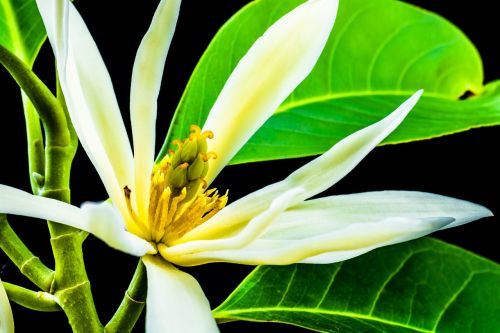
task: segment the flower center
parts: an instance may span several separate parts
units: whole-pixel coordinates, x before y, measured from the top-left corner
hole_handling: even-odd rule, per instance
[[[228,201],[227,193],[221,196],[216,189],[206,190],[207,184],[205,177],[208,171],[209,160],[218,157],[214,152],[207,152],[207,139],[213,138],[213,133],[209,131],[202,132],[198,126],[192,125],[190,129],[191,133],[188,138],[183,141],[176,140],[172,142],[179,147],[175,152],[171,150],[160,162],[154,166],[152,171],[147,225],[150,239],[153,243],[162,243],[168,245],[181,237],[186,233],[208,220],[224,207]],[[134,219],[138,217],[131,208],[130,199],[130,191],[126,186],[125,193],[130,211]]]

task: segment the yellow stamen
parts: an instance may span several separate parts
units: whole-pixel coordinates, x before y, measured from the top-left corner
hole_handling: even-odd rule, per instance
[[[201,128],[198,126],[193,124],[193,125],[190,126],[190,131],[194,133],[193,134],[199,135],[201,132]]]
[[[208,152],[206,140],[213,138],[213,133],[209,131],[201,132],[200,127],[194,125],[190,127],[191,132],[188,138],[183,141],[175,140],[171,143],[177,146],[177,151],[169,150],[169,154],[153,167],[151,181],[147,221],[141,221],[134,211],[130,198],[130,189],[126,186],[124,190],[127,201],[127,207],[132,217],[146,232],[152,243],[163,243],[167,246],[194,228],[205,222],[212,217],[227,204],[227,192],[221,197],[216,189],[207,190],[208,184],[205,179],[208,169],[210,160],[217,158],[217,154],[213,152]]]
[[[138,225],[140,229],[145,230],[147,230],[147,226],[140,220],[138,216],[135,212],[132,206],[131,199],[131,191],[128,186],[125,186],[123,190],[125,196],[127,208],[129,213],[132,218],[133,221]]]
[[[205,162],[206,162],[211,159],[217,159],[218,155],[214,152],[207,152],[209,153],[202,154],[202,157]]]
[[[212,131],[206,131],[201,134],[203,138],[204,137],[206,139],[213,139],[214,137],[214,135]]]

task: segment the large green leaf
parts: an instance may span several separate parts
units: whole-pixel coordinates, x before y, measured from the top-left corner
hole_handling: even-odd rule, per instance
[[[4,45],[10,51],[18,56],[22,60],[30,66],[32,66],[40,48],[46,37],[44,26],[34,0],[0,0],[0,44]]]
[[[373,251],[358,258],[335,264],[319,265],[262,266],[253,271],[219,308],[214,310],[215,317],[222,321],[238,320],[283,322],[323,332],[461,332],[498,332],[500,325],[500,266],[466,251],[437,240],[426,238]]]
[[[322,153],[343,137],[378,120],[391,111],[413,92],[421,88],[426,90],[425,97],[397,132],[386,141],[393,143],[424,139],[462,131],[475,127],[500,124],[500,109],[498,84],[482,87],[483,76],[481,60],[475,48],[463,33],[443,18],[408,4],[392,0],[341,0],[336,23],[330,39],[316,67],[311,74],[281,106],[274,115],[235,157],[232,163],[304,156]],[[203,124],[212,105],[230,73],[255,40],[277,19],[304,0],[257,0],[244,8],[222,27],[204,54],[192,76],[176,112],[166,143],[175,138],[182,138],[187,135],[190,124]],[[458,101],[465,92],[471,92],[478,96],[464,101]],[[166,152],[167,143],[162,152]]]

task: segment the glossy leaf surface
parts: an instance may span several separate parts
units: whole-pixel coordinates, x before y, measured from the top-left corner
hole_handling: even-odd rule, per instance
[[[500,123],[499,92],[496,83],[482,87],[483,76],[481,60],[475,48],[463,33],[443,18],[403,2],[390,0],[341,0],[336,23],[329,41],[316,67],[311,74],[279,108],[274,115],[254,136],[231,162],[238,163],[320,154],[347,135],[384,117],[415,91],[423,87],[426,92],[423,99],[400,129],[387,139],[385,143],[397,143],[425,139],[463,131],[472,128]],[[202,124],[232,70],[257,38],[275,21],[304,0],[258,0],[246,6],[222,27],[201,59],[190,80],[172,123],[166,142],[187,136],[191,124]],[[467,92],[471,92],[477,96],[461,102],[458,98]],[[162,154],[167,153],[165,144]]]
[[[45,40],[46,36],[45,29],[34,0],[0,0],[0,44],[4,45],[9,50],[30,66],[32,66],[35,59],[41,46]]]
[[[496,332],[500,326],[500,266],[459,248],[430,238],[415,241],[379,249],[354,259],[339,263],[327,265],[262,266],[255,269],[213,314],[221,321],[237,320],[270,321],[292,324],[323,332]]]

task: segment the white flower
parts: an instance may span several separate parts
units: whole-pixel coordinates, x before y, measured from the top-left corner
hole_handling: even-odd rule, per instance
[[[227,196],[206,188],[228,162],[313,68],[329,36],[337,11],[337,0],[309,0],[276,22],[252,47],[239,63],[217,99],[202,130],[193,125],[190,137],[178,143],[179,149],[154,166],[156,103],[165,60],[180,9],[180,0],[162,0],[138,51],[133,72],[130,104],[134,148],[132,152],[108,73],[95,44],[78,12],[68,0],[37,0],[58,64],[58,73],[71,117],[81,143],[101,177],[112,202],[86,203],[81,209],[61,202],[36,196],[5,186],[0,186],[0,212],[37,217],[70,225],[91,232],[114,248],[142,257],[148,273],[147,328],[148,332],[218,332],[208,302],[196,280],[172,265],[187,266],[221,261],[248,264],[330,263],[348,259],[379,247],[420,237],[436,230],[456,226],[492,214],[485,208],[468,202],[427,193],[387,191],[336,196],[307,200],[332,186],[349,172],[379,143],[398,126],[420,97],[420,91],[384,119],[347,137],[321,156],[296,171],[282,181],[268,186],[226,206]]]
[[[12,312],[9,301],[1,280],[0,281],[0,333],[14,333],[14,324]]]

